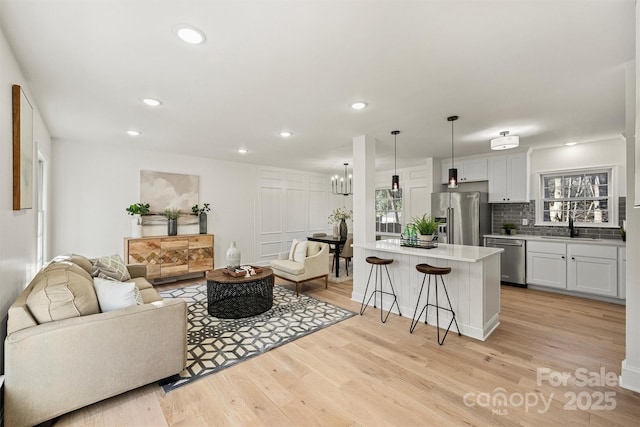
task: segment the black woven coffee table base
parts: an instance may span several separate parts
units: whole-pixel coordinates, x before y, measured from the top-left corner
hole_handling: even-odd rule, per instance
[[[225,283],[212,280],[208,278],[207,283],[208,314],[219,318],[236,319],[258,315],[270,309],[273,304],[273,293],[274,277],[272,274],[255,280],[248,280],[242,283]]]

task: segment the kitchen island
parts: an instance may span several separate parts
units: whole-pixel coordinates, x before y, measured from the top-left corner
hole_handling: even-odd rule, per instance
[[[371,256],[383,258],[393,258],[394,262],[388,266],[402,315],[411,319],[416,308],[419,291],[424,276],[416,270],[415,265],[422,263],[440,267],[451,267],[451,273],[444,277],[447,288],[460,330],[463,335],[484,341],[499,325],[500,298],[500,254],[504,249],[461,245],[439,244],[436,248],[429,249],[401,246],[399,239],[379,240],[372,243],[354,243],[354,279],[352,299],[361,303],[369,275],[370,265],[366,263],[365,258]],[[451,317],[450,313],[440,310],[440,325],[447,325]],[[433,326],[436,322],[436,313],[434,308],[430,308],[427,322]],[[426,302],[426,284],[421,297],[419,311]],[[446,297],[440,292],[439,306],[446,306]],[[431,291],[430,302],[435,304],[435,293]],[[385,290],[389,290],[386,275],[383,282]],[[388,309],[389,298],[385,302],[384,310]],[[369,293],[374,282],[372,278]]]

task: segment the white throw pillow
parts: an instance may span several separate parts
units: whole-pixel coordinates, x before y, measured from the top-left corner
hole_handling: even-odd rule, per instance
[[[305,259],[307,256],[307,241],[300,241],[296,246],[294,251],[293,260],[296,262],[303,263]]]
[[[96,277],[94,280],[94,286],[100,307],[102,312],[106,312],[137,305],[139,300],[137,300],[136,295],[137,288],[134,282],[119,282]]]
[[[300,241],[296,240],[298,239],[293,239],[288,259],[292,261],[294,260],[294,255],[296,248],[296,247]]]

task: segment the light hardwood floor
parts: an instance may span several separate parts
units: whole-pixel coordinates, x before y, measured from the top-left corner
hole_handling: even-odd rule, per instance
[[[469,425],[496,426],[507,425],[540,426],[557,425],[640,426],[640,394],[617,387],[625,341],[625,306],[531,290],[502,286],[501,326],[484,342],[449,333],[443,347],[436,344],[435,327],[419,324],[413,334],[408,333],[410,318],[391,315],[387,324],[381,324],[378,311],[369,308],[363,317],[358,315],[164,395],[155,383],[63,416],[55,423],[55,427],[82,426],[327,426],[339,425],[392,426]],[[352,282],[330,283],[327,291],[320,282],[302,285],[301,292],[356,312],[360,303],[350,301]],[[581,368],[593,372],[615,373],[615,386],[581,386],[576,370]],[[537,369],[571,373],[567,386],[553,386],[547,381],[537,382]],[[501,393],[511,402],[505,406],[493,406],[490,401]],[[163,288],[183,286],[189,282],[161,286]],[[598,409],[615,405],[613,410]],[[531,404],[526,408],[521,399]]]

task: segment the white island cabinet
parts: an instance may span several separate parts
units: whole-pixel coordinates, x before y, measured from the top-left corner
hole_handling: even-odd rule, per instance
[[[419,292],[424,275],[418,272],[415,266],[422,263],[440,267],[451,267],[452,271],[444,279],[460,330],[463,335],[483,341],[499,326],[500,298],[500,254],[504,249],[473,246],[440,244],[438,247],[430,249],[402,247],[399,239],[393,239],[361,244],[354,244],[354,267],[360,273],[354,275],[352,299],[361,303],[369,275],[370,265],[366,263],[365,258],[371,256],[383,258],[391,258],[395,261],[388,266],[402,316],[411,319],[415,311]],[[451,313],[440,310],[440,325],[446,327],[451,319]],[[427,322],[432,325],[436,324],[435,308],[430,307]],[[446,297],[439,288],[439,306],[447,306]],[[421,297],[419,311],[426,302],[426,285]],[[393,298],[385,297],[383,309],[388,310]],[[386,274],[384,276],[384,290],[389,291]],[[429,302],[435,304],[435,295],[432,290]],[[373,274],[367,295],[371,292],[375,274]],[[366,315],[373,311],[372,307],[367,310]],[[410,327],[407,321],[407,334]]]

